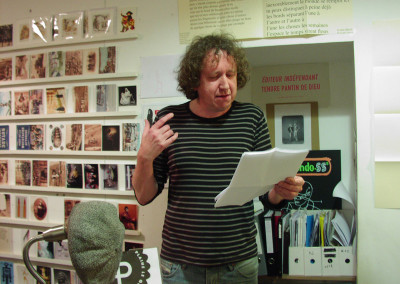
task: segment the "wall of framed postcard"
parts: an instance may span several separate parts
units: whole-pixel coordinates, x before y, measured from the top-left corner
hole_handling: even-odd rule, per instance
[[[1,261],[14,264],[15,283],[29,276],[21,260],[21,247],[32,235],[64,222],[74,204],[95,199],[113,202],[121,213],[128,211],[131,221],[127,220],[124,248],[160,247],[164,213],[167,202],[167,189],[148,206],[139,206],[134,197],[129,177],[136,163],[136,153],[145,118],[151,118],[160,107],[184,100],[180,94],[168,97],[164,94],[166,85],[155,76],[149,82],[157,96],[141,82],[143,71],[152,69],[142,65],[171,56],[178,59],[187,46],[180,43],[178,0],[139,1],[123,0],[72,0],[14,1],[0,0],[0,248]],[[338,45],[332,44],[330,35],[301,38],[262,39],[242,41],[253,68],[260,68],[252,74],[250,83],[238,93],[238,101],[251,101],[265,111],[268,103],[275,108],[282,103],[287,108],[289,103],[309,105],[311,110],[306,113],[303,109],[292,110],[291,117],[315,115],[314,102],[318,102],[318,115],[319,135],[312,130],[311,142],[319,138],[319,149],[342,149],[342,179],[347,186],[354,180],[353,158],[354,100],[354,57],[347,37]],[[63,242],[52,247],[44,243],[33,248],[31,258],[44,274],[54,280],[55,276],[73,269],[68,259],[68,244]],[[291,91],[295,75],[307,75],[307,88],[315,87],[315,92],[296,92],[301,99],[278,98],[272,101],[266,95],[274,95],[278,87]],[[272,77],[279,78],[288,75],[287,84],[274,84]],[[282,136],[287,117],[273,115],[274,120],[280,119]]]
[[[135,200],[130,178],[135,168],[135,158],[140,142],[141,125],[138,119],[140,102],[137,83],[138,71],[134,58],[129,56],[129,49],[137,38],[137,6],[118,6],[102,7],[97,4],[85,10],[55,9],[51,12],[15,20],[11,24],[1,25],[0,70],[0,233],[0,258],[15,264],[16,279],[27,274],[21,262],[21,251],[27,239],[49,228],[66,222],[74,205],[91,200],[104,200],[114,204],[126,229],[124,245],[127,249],[144,245],[143,214]],[[67,268],[70,277],[74,277],[68,254],[68,243],[64,240],[61,244],[41,243],[30,251],[31,260],[43,266],[43,272],[53,278]]]

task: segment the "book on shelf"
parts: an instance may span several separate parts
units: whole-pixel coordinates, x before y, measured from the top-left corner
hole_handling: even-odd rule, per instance
[[[43,89],[34,89],[29,91],[29,113],[33,115],[43,115],[44,113],[44,105],[43,100],[44,102],[43,95]]]
[[[0,150],[9,150],[9,142],[10,136],[9,125],[0,125]]]
[[[11,114],[11,91],[0,91],[0,116],[10,116]],[[1,58],[0,61],[1,62]],[[1,71],[0,73],[1,75]],[[1,66],[1,63],[0,64]],[[0,68],[1,70],[1,67]]]
[[[46,137],[47,137],[46,145],[46,149],[52,151],[57,151],[64,150],[66,147],[66,129],[65,124],[61,123],[51,123],[47,125]]]
[[[47,88],[46,91],[46,96],[47,114],[51,114],[66,113],[66,90],[63,86],[58,88]]]
[[[15,183],[16,185],[25,186],[30,186],[31,184],[31,174],[32,170],[31,161],[29,160],[15,160]]]
[[[102,180],[102,189],[113,190],[118,190],[118,165],[116,164],[104,164],[100,165]]]
[[[0,160],[0,185],[8,185],[9,183],[9,167],[8,160]]]
[[[82,164],[74,163],[67,163],[66,166],[67,184],[67,188],[73,188],[82,189],[83,187],[83,173]]]
[[[39,221],[47,221],[48,219],[48,198],[45,196],[31,196],[30,199],[30,203],[31,213],[30,215],[32,220]]]
[[[120,126],[118,125],[103,125],[102,128],[102,151],[120,151]]]
[[[32,185],[35,186],[47,187],[48,183],[48,161],[46,160],[33,160],[32,163]]]
[[[58,187],[65,187],[66,185],[66,162],[64,161],[49,161],[49,186]]]
[[[101,151],[102,147],[102,128],[101,124],[85,124],[84,127],[84,150],[87,151]]]
[[[85,184],[84,188],[87,189],[99,189],[99,165],[97,164],[84,164],[84,184]]]
[[[66,124],[66,131],[65,129],[66,135],[66,141],[65,145],[66,145],[65,149],[67,150],[76,151],[81,151],[82,149],[83,129],[83,125],[81,124]]]
[[[14,94],[14,114],[17,115],[28,115],[29,113],[29,91],[27,90],[25,91],[15,91]]]
[[[117,107],[116,100],[117,100],[116,93],[116,85],[114,84],[102,84],[100,85],[96,85],[96,111],[99,112],[111,112],[116,111],[116,105]]]
[[[138,151],[139,146],[140,142],[139,136],[140,134],[140,124],[138,123],[122,123],[122,151]]]

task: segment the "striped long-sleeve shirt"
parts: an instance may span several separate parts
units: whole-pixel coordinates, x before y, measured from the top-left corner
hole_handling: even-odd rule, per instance
[[[161,192],[169,177],[168,205],[165,218],[162,236],[163,241],[161,255],[165,259],[176,262],[205,266],[225,264],[240,261],[257,255],[257,250],[255,238],[256,230],[254,223],[254,209],[252,201],[240,206],[233,206],[218,208],[214,208],[214,197],[228,186],[243,152],[268,150],[271,146],[267,125],[263,112],[257,107],[248,103],[234,102],[230,110],[222,116],[210,119],[198,117],[190,111],[188,103],[180,105],[167,107],[160,111],[157,116],[161,117],[170,112],[174,112],[174,117],[167,122],[174,131],[179,133],[178,139],[167,148],[163,152],[154,162],[154,173]]]

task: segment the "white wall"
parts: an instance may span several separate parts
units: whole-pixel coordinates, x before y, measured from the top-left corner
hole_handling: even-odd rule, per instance
[[[372,120],[370,93],[370,84],[372,65],[371,47],[372,43],[372,21],[378,19],[399,19],[400,1],[396,0],[353,0],[354,6],[354,20],[355,32],[354,36],[323,36],[300,39],[293,38],[289,39],[249,41],[244,43],[245,47],[317,43],[322,42],[355,40],[355,68],[357,121],[358,207],[358,283],[362,284],[389,283],[397,283],[400,278],[400,254],[397,250],[400,246],[400,231],[400,210],[378,209],[374,208],[372,128]],[[93,0],[80,1],[44,0],[37,1],[19,0],[0,0],[0,24],[8,24],[19,18],[27,18],[49,14],[59,11],[84,10],[109,6],[117,6],[130,5],[138,7],[139,18],[137,23],[137,27],[139,35],[138,39],[120,44],[122,50],[125,55],[124,62],[120,63],[123,69],[131,69],[140,71],[140,57],[170,54],[181,54],[184,50],[184,46],[178,44],[178,19],[177,0],[154,0],[150,1],[116,0],[103,1]],[[146,207],[141,211],[143,224],[142,228],[143,236],[147,246],[159,246],[162,220],[165,207],[166,193],[154,204]],[[331,63],[332,82],[338,82],[334,93],[339,95],[344,93],[341,88],[347,83],[352,85],[352,67],[350,62]],[[353,124],[352,118],[344,116],[337,119],[337,112],[349,105],[339,102],[340,107],[336,110],[321,110],[320,128],[329,127],[331,119],[335,119],[338,124],[344,126]],[[339,139],[325,135],[321,135],[321,142],[333,148],[341,143]],[[249,100],[249,90],[245,89],[243,98]],[[348,134],[353,135],[350,127],[345,130]],[[345,90],[351,100],[351,91]]]
[[[377,20],[394,19],[399,19],[400,2],[395,0],[375,1],[369,0],[365,1],[357,0],[354,4],[354,12],[356,32],[355,37],[356,100],[357,109],[358,163],[358,213],[359,217],[358,236],[358,283],[399,283],[400,275],[399,265],[400,261],[400,255],[399,251],[400,243],[399,235],[400,231],[400,210],[394,209],[380,209],[374,208],[374,166],[372,120],[371,90],[372,54],[373,39],[372,34],[372,23]]]

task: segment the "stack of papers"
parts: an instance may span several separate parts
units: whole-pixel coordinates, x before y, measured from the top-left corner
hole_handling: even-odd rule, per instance
[[[334,233],[333,238],[339,242],[342,246],[347,246],[351,245],[351,236],[350,229],[346,221],[339,211],[337,211],[334,219],[331,221],[333,225],[335,230],[335,235]]]
[[[290,150],[275,148],[265,151],[246,152],[242,154],[241,158],[229,186],[216,196],[215,201],[215,207],[234,205],[242,205],[251,200],[268,192],[277,183],[283,180],[287,177],[292,177],[296,175],[302,163],[308,154],[309,150]]]

